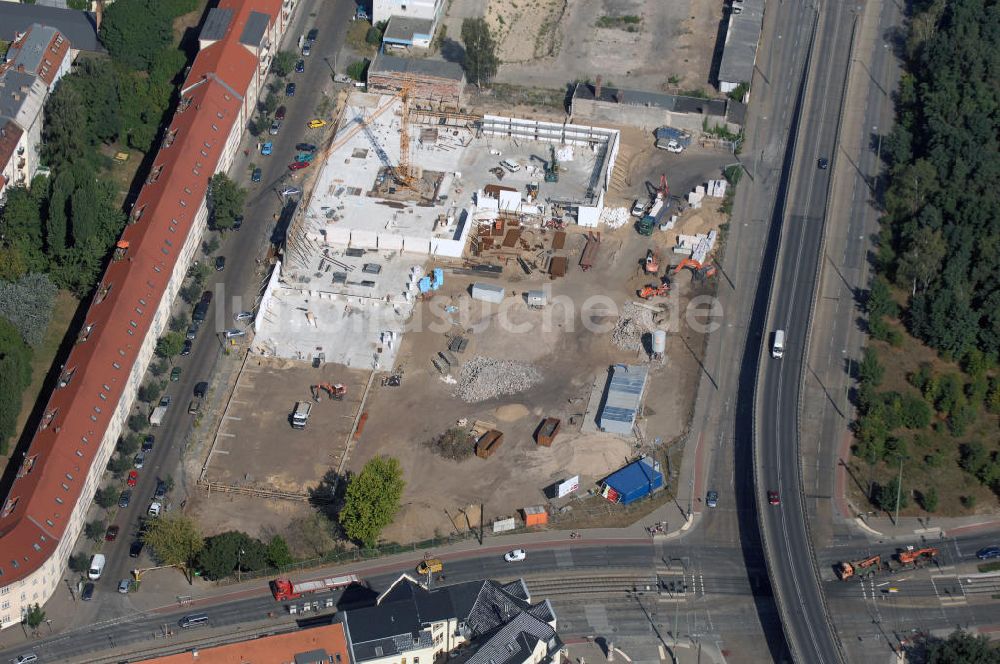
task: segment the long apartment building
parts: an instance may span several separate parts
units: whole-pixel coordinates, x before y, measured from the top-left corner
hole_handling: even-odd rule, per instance
[[[0,509],[0,629],[19,623],[30,605],[45,603],[56,592],[110,457],[125,426],[158,337],[166,330],[172,305],[207,224],[206,191],[210,177],[229,168],[295,4],[294,0],[222,0],[207,16],[201,35],[201,48],[183,86],[180,99],[145,184],[135,202],[113,258],[96,289],[79,336],[67,358],[56,388],[50,395],[41,420]]]

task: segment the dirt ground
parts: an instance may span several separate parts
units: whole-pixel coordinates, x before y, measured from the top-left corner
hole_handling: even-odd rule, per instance
[[[707,88],[713,51],[722,14],[722,3],[717,0],[690,0],[674,3],[656,0],[541,0],[532,3],[520,0],[488,0],[486,17],[500,44],[499,54],[503,63],[497,75],[498,82],[560,88],[575,80],[594,80],[598,74],[602,75],[605,85],[652,91],[676,91],[680,89]]]

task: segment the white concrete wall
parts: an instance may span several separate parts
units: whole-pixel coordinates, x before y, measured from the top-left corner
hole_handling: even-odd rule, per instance
[[[372,22],[386,21],[393,16],[437,20],[441,15],[445,4],[445,0],[373,0]]]

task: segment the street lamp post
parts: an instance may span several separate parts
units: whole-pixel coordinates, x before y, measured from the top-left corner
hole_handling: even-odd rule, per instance
[[[240,548],[238,552],[238,563],[237,567],[238,581],[239,583],[241,580],[241,566],[242,556],[244,553],[244,549]]]
[[[873,126],[873,131],[877,137],[877,145],[875,169],[873,180],[873,192],[877,197],[878,193],[878,181],[880,169],[880,158],[881,142],[882,138],[880,133],[878,133],[878,126]]]

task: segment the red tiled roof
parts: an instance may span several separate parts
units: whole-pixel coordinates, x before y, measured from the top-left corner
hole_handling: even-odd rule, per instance
[[[61,385],[52,392],[41,423],[0,512],[0,587],[32,574],[54,552],[77,500],[91,501],[92,495],[81,496],[83,485],[113,413],[127,387],[128,378],[178,258],[224,150],[226,139],[238,117],[243,100],[201,65],[199,53],[168,131],[170,144],[159,149],[148,180],[139,195],[120,240],[128,246],[125,257],[108,265],[89,309],[79,340],[66,359]],[[231,72],[245,67],[243,54],[227,47],[240,36],[230,30],[223,41],[227,43],[216,66]],[[250,0],[246,5],[281,5],[275,0]],[[193,78],[196,69],[200,80]]]
[[[70,41],[63,36],[58,32],[50,41],[48,45],[41,64],[37,73],[45,82],[47,86],[51,86],[54,80],[60,64],[66,56],[70,49]]]
[[[323,649],[328,658],[332,656],[334,660],[327,659],[323,661],[336,661],[345,664],[350,662],[343,626],[339,622],[329,625],[307,629],[214,647],[199,648],[197,655],[190,651],[141,661],[147,664],[187,664],[191,663],[208,664],[283,664],[294,661],[295,655]]]
[[[0,131],[0,171],[15,157],[17,145],[24,131],[11,120],[7,119],[4,123]],[[4,183],[2,174],[0,174],[0,188]]]

